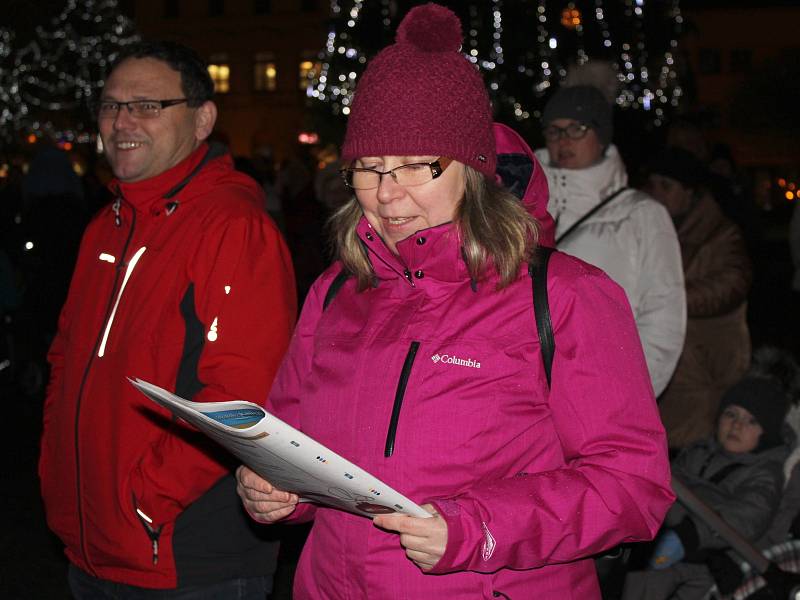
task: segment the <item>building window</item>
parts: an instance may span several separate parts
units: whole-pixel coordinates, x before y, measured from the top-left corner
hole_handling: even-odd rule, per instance
[[[257,15],[270,13],[272,8],[271,4],[272,4],[271,0],[254,0],[254,11]]]
[[[215,93],[228,93],[230,90],[230,67],[228,61],[227,55],[223,54],[212,55],[209,62],[208,69],[209,74],[214,83]]]
[[[730,69],[734,72],[746,72],[750,70],[752,65],[752,58],[753,54],[751,49],[744,49],[740,48],[731,50],[730,57]]]
[[[163,17],[169,19],[178,18],[180,14],[179,0],[165,0],[163,3]]]
[[[699,56],[699,68],[701,73],[707,75],[719,74],[721,71],[721,59],[719,50],[709,48],[700,49]]]
[[[786,47],[780,49],[780,55],[781,59],[790,63],[797,63],[800,59],[800,47]]]
[[[321,68],[321,64],[315,59],[311,53],[306,53],[299,64],[299,89],[306,90],[311,83],[312,79],[319,75]]]
[[[254,89],[257,91],[275,91],[277,88],[277,71],[274,53],[268,52],[263,52],[255,54],[254,61]]]
[[[223,16],[225,11],[224,10],[224,0],[209,0],[209,16],[213,17],[218,16]]]

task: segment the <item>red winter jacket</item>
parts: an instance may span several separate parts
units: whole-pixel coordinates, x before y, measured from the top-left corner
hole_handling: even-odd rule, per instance
[[[274,224],[262,213],[263,194],[254,181],[233,170],[229,156],[205,157],[210,147],[205,144],[173,169],[146,181],[115,186],[119,200],[98,214],[86,231],[67,300],[49,356],[52,372],[44,412],[44,426],[39,471],[48,524],[66,545],[66,555],[75,565],[98,577],[144,587],[164,588],[265,573],[263,546],[244,525],[238,532],[238,499],[224,475],[231,470],[221,452],[199,434],[178,423],[129,384],[125,377],[139,377],[201,402],[243,398],[263,404],[286,347],[296,315],[295,287],[289,254]]]

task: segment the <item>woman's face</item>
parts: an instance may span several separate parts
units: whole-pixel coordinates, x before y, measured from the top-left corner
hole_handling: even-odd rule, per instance
[[[583,136],[578,139],[573,139],[563,134],[554,140],[546,141],[550,162],[555,168],[570,169],[586,169],[599,162],[603,158],[604,147],[594,129],[590,127]],[[581,125],[577,120],[561,118],[553,120],[549,125],[565,131],[569,126]]]
[[[729,405],[722,412],[719,419],[717,430],[717,440],[726,451],[733,453],[745,453],[754,451],[764,430],[751,413],[738,405]]]
[[[397,183],[391,175],[383,175],[377,188],[365,190],[356,190],[356,196],[368,221],[383,239],[392,252],[397,253],[396,244],[417,231],[452,221],[465,190],[465,179],[464,164],[454,161],[448,165],[440,176],[423,184],[405,187]],[[363,157],[354,162],[353,167],[373,169],[384,172],[410,163],[430,163],[441,157],[435,156],[395,156]]]
[[[665,207],[673,219],[679,217],[687,212],[691,206],[692,200],[692,190],[683,186],[680,182],[670,177],[654,173],[649,175],[646,191]]]

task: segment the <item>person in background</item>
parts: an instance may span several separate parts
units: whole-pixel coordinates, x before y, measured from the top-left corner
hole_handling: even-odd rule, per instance
[[[534,318],[529,263],[537,261],[539,226],[525,208],[546,201],[543,196],[519,199],[496,182],[497,153],[488,94],[478,70],[459,52],[463,33],[454,12],[433,3],[412,8],[399,26],[395,42],[371,60],[359,82],[342,150],[345,180],[355,194],[334,214],[331,224],[337,260],[313,285],[267,406],[274,414],[364,468],[429,511],[430,519],[393,514],[367,518],[304,502],[243,467],[238,470],[239,493],[250,515],[262,523],[314,521],[294,579],[295,598],[371,598],[415,600],[434,598],[600,598],[593,556],[623,541],[650,539],[674,497],[670,489],[665,439],[632,315],[623,290],[599,270],[561,252],[551,256],[546,284],[556,348],[549,385]],[[341,284],[335,297],[326,297],[337,279]]]
[[[680,250],[676,233],[668,214],[661,206],[645,193],[628,187],[628,176],[624,164],[613,142],[612,105],[595,85],[580,84],[561,88],[548,101],[543,111],[542,124],[546,147],[535,152],[547,175],[550,193],[548,208],[556,221],[556,244],[559,249],[597,266],[624,288],[632,308],[656,397],[661,394],[669,382],[683,347],[686,323],[686,306]]]
[[[718,412],[719,401],[723,392],[742,376],[749,366],[751,349],[747,317],[747,299],[752,279],[752,267],[740,229],[724,215],[705,186],[706,173],[702,164],[688,152],[679,148],[668,148],[650,163],[647,189],[667,210],[675,223],[680,243],[685,281],[688,316],[686,339],[673,379],[660,399],[659,406],[671,448],[679,449],[712,434]]]
[[[84,190],[81,180],[75,172],[68,153],[53,147],[43,147],[35,155],[23,180],[24,209],[20,219],[28,250],[23,254],[26,310],[37,315],[36,332],[31,331],[32,336],[38,334],[37,347],[41,348],[38,354],[43,358],[54,335],[60,310],[64,302],[77,256],[81,238],[89,217],[84,197]]]
[[[705,167],[706,172],[704,184],[726,217],[740,228],[749,252],[754,253],[759,250],[763,236],[761,218],[753,197],[753,190],[746,186],[736,163],[733,150],[725,144],[709,144],[705,131],[708,125],[703,118],[678,117],[669,124],[666,134],[665,146],[683,149],[688,152]]]
[[[105,598],[242,598],[263,600],[270,588],[277,547],[252,527],[235,494],[232,466],[212,442],[176,421],[131,386],[127,377],[140,377],[194,401],[219,401],[243,398],[263,404],[290,337],[296,313],[296,298],[290,256],[275,226],[264,214],[262,189],[252,179],[234,171],[231,156],[206,143],[218,115],[206,66],[192,50],[171,42],[129,45],[112,66],[98,102],[98,127],[113,173],[114,202],[95,215],[83,238],[76,268],[49,355],[52,371],[45,402],[39,475],[48,525],[66,546],[71,591],[77,600]]]
[[[714,432],[707,438],[695,442],[682,451],[671,464],[673,474],[742,536],[755,543],[769,528],[781,500],[784,479],[783,464],[788,452],[782,426],[790,403],[785,390],[774,378],[749,373],[725,392],[719,405]],[[665,600],[669,598],[684,600],[702,600],[715,582],[729,594],[743,577],[731,558],[729,545],[707,523],[692,515],[679,500],[669,511],[662,530],[653,545],[648,568],[627,574],[622,600]]]

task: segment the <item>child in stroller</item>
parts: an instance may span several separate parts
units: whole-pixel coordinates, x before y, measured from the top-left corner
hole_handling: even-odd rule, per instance
[[[781,505],[784,483],[784,463],[789,452],[783,423],[789,406],[794,399],[793,382],[797,381],[797,366],[791,358],[773,349],[765,349],[756,353],[752,367],[746,376],[726,391],[720,403],[715,436],[688,446],[672,463],[673,475],[744,537],[755,543],[768,537],[781,537],[779,529],[792,521],[790,513],[797,514],[797,506]],[[689,513],[679,500],[671,509],[658,536],[652,545],[646,569],[628,572],[622,596],[623,600],[645,599],[652,600],[668,599],[689,600],[707,598],[715,583],[720,590],[733,591],[743,578],[737,557],[722,538],[706,523]]]

